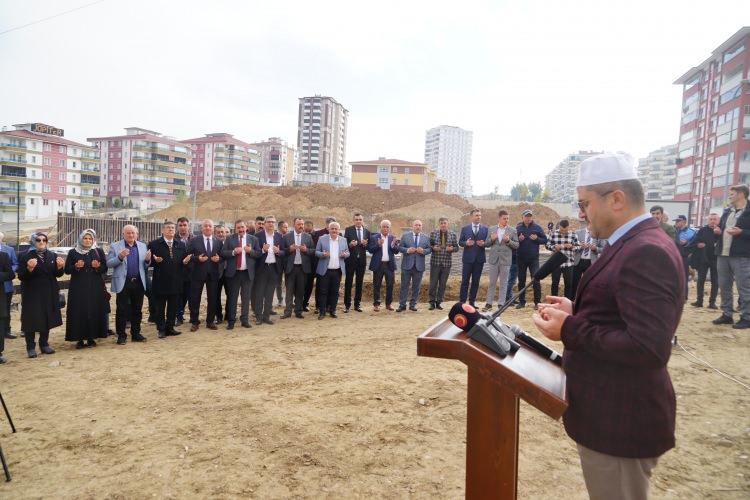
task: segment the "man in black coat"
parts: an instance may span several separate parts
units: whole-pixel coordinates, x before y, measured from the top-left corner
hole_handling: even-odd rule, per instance
[[[190,313],[191,331],[197,331],[200,323],[199,314],[202,291],[205,284],[207,299],[206,325],[208,329],[216,330],[217,305],[216,301],[218,284],[220,276],[220,268],[222,244],[214,235],[213,220],[207,219],[201,222],[201,236],[192,238],[188,244],[185,260],[190,267],[190,281],[191,285],[190,298]]]
[[[250,233],[246,224],[243,220],[236,220],[235,225],[235,233],[226,239],[222,247],[222,254],[226,264],[224,273],[228,288],[227,299],[227,330],[233,330],[236,321],[237,305],[238,298],[241,294],[241,325],[246,328],[250,328],[249,315],[251,296],[255,274],[255,260],[261,256],[260,248],[256,237],[252,233],[254,228],[250,227]]]
[[[345,261],[346,273],[345,279],[344,302],[345,307],[344,312],[348,313],[352,304],[351,290],[353,281],[355,281],[354,308],[355,311],[362,312],[361,305],[363,282],[366,266],[368,241],[370,237],[370,231],[363,226],[363,215],[360,213],[354,213],[354,225],[347,227],[343,233],[349,247],[350,255]]]
[[[261,248],[262,256],[256,260],[256,280],[254,288],[254,298],[253,302],[256,319],[256,324],[274,324],[270,319],[273,305],[273,297],[282,269],[282,263],[284,255],[282,236],[275,229],[276,220],[273,215],[265,216],[264,225],[264,230],[255,235]]]
[[[184,322],[184,310],[189,301],[191,290],[190,266],[184,266],[182,272],[183,273],[182,288],[178,299],[176,315],[176,325],[179,326]],[[177,221],[175,240],[183,242],[186,247],[193,237],[190,222],[187,217],[179,217]]]
[[[296,217],[293,222],[294,226],[292,231],[287,232],[282,238],[284,251],[286,255],[284,271],[286,286],[286,301],[284,313],[280,319],[285,319],[291,317],[293,308],[296,318],[302,318],[303,306],[307,277],[313,270],[311,261],[315,251],[311,235],[303,231],[305,222],[302,218]]]
[[[153,268],[152,291],[156,304],[156,321],[158,332],[158,336],[161,340],[167,336],[179,335],[181,332],[174,330],[178,303],[183,287],[185,267],[183,262],[186,257],[186,245],[175,238],[175,222],[167,221],[162,226],[162,237],[152,241],[148,245],[147,259],[150,259],[150,264]]]
[[[718,309],[716,302],[718,291],[718,283],[717,258],[715,252],[715,247],[718,240],[719,236],[714,233],[714,228],[719,227],[720,216],[715,213],[711,213],[708,218],[708,224],[700,228],[695,236],[688,246],[688,251],[691,255],[690,262],[691,266],[696,269],[698,274],[697,283],[697,297],[695,302],[690,304],[695,307],[702,307],[704,300],[704,288],[707,275],[710,269],[711,282],[711,286],[708,309]]]
[[[6,360],[2,355],[4,350],[5,332],[9,330],[10,312],[8,302],[4,300],[0,300],[0,364],[4,364]],[[0,282],[10,281],[15,278],[15,274],[12,269],[9,255],[3,252],[0,252]]]

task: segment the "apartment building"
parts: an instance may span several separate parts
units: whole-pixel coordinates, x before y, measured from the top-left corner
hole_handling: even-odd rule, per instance
[[[378,189],[418,192],[446,192],[448,183],[445,179],[440,178],[435,170],[425,163],[419,163],[381,157],[377,160],[351,162],[352,180],[352,187],[364,189]]]
[[[190,183],[190,192],[207,191],[217,187],[222,187],[237,184],[258,184],[260,180],[261,164],[261,158],[258,150],[253,145],[237,139],[233,135],[226,133],[211,133],[199,138],[181,141],[190,149],[192,156],[192,163]]]
[[[340,186],[348,186],[351,182],[351,175],[346,159],[346,149],[348,110],[341,104],[331,97],[316,95],[316,96],[299,98],[298,129],[298,153],[299,169],[295,181],[299,184],[311,184],[322,183]]]
[[[473,132],[454,126],[443,125],[426,130],[425,149],[425,163],[436,170],[438,176],[447,181],[447,193],[456,194],[466,198],[472,196],[471,171]]]
[[[647,157],[639,159],[638,168],[638,175],[643,185],[646,200],[673,200],[675,193],[677,145],[673,145],[665,146],[649,153]]]

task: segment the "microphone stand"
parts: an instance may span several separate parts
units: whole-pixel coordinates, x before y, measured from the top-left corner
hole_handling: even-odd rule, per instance
[[[490,317],[493,322],[497,318],[506,310],[523,294],[536,282],[539,282],[535,278],[531,278],[533,279],[527,284],[507,301],[494,313]]]

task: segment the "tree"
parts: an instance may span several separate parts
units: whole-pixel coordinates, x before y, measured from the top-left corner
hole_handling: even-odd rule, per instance
[[[118,198],[116,198],[113,200],[113,204],[114,208],[120,208],[121,206],[121,200]]]
[[[538,182],[533,182],[528,184],[529,197],[529,201],[541,201],[541,197],[543,190],[542,185]]]
[[[128,208],[131,209],[133,208],[133,202],[131,198],[128,202]]]

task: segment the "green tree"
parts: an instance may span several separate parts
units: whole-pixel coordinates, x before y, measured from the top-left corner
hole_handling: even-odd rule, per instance
[[[118,198],[116,198],[113,200],[113,204],[114,208],[120,208],[121,206],[121,200]]]
[[[528,198],[529,201],[541,201],[541,197],[543,192],[543,189],[540,182],[533,182],[528,184],[529,197]]]

